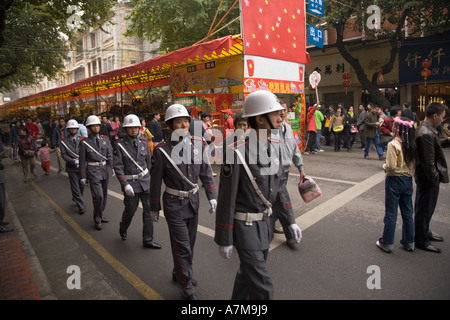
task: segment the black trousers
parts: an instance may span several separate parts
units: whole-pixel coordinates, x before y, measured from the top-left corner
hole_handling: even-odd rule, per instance
[[[125,194],[123,200],[125,208],[123,212],[120,224],[120,232],[127,232],[135,213],[137,210],[140,201],[142,202],[143,210],[142,216],[143,218],[143,231],[142,229],[143,244],[147,244],[153,242],[153,234],[154,230],[153,221],[151,218],[150,209],[150,195],[149,191],[137,193],[132,197]]]
[[[310,152],[316,150],[316,132],[312,131],[308,131],[308,137],[307,144],[305,150]]]
[[[415,246],[422,247],[426,246],[430,244],[429,237],[433,235],[430,230],[430,222],[436,206],[438,198],[439,192],[439,184],[435,186],[428,183],[418,183],[416,180],[416,184],[415,211],[415,216],[414,220],[415,224]]]

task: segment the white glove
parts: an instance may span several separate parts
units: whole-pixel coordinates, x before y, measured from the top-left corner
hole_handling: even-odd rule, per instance
[[[160,221],[159,220],[159,211],[152,211],[150,212],[152,220],[154,220],[156,222]]]
[[[232,244],[231,246],[219,246],[219,252],[222,257],[226,259],[230,259],[232,254],[233,248]]]
[[[217,208],[217,201],[216,199],[213,199],[209,200],[209,202],[211,207],[210,211],[209,209],[210,214],[215,213]]]
[[[302,237],[302,232],[300,228],[297,224],[292,224],[288,227],[290,231],[291,232],[296,243],[299,243],[301,241]]]
[[[134,197],[135,195],[134,191],[131,185],[129,184],[127,184],[124,188],[125,194],[130,197]]]
[[[81,179],[80,182],[84,185],[86,185],[86,179]]]
[[[76,159],[74,161],[75,166],[78,168],[79,166],[79,161],[80,160]]]

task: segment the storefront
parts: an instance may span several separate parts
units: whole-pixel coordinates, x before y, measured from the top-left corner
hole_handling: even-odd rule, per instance
[[[425,106],[431,102],[450,103],[450,33],[440,35],[436,35],[432,37],[419,38],[406,41],[400,49],[399,56],[399,81],[405,92],[404,101],[408,102],[416,109],[419,114],[423,113]],[[425,73],[421,74],[425,66],[423,62],[426,58],[429,62]],[[421,75],[427,75],[426,79]]]
[[[318,87],[319,97],[320,102],[325,105],[336,105],[342,102],[346,107],[351,106],[357,106],[362,103],[374,102],[367,90],[363,89],[357,78],[355,71],[347,61],[342,57],[337,48],[334,46],[322,49],[313,49],[309,51],[311,56],[311,66],[306,68],[307,76],[314,71],[318,71],[321,75],[321,81]],[[358,59],[368,78],[371,79],[373,74],[377,72],[379,68],[389,61],[390,49],[389,43],[385,40],[381,40],[376,42],[371,42],[369,47],[361,43],[348,45],[349,50],[354,57]],[[392,105],[400,103],[400,89],[398,81],[398,59],[396,59],[392,71],[379,77],[377,84],[379,88],[385,95]],[[315,91],[309,89],[307,93],[307,103],[311,104],[315,103],[316,99]],[[350,74],[349,83],[344,83],[347,77],[346,73]],[[306,80],[306,88],[309,88],[309,82]]]

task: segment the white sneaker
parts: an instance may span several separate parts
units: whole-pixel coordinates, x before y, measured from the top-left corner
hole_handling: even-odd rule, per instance
[[[322,149],[318,150],[316,151],[318,152],[324,152],[324,150]]]

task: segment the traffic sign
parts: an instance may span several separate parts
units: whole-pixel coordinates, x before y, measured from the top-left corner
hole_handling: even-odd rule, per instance
[[[314,45],[318,47],[323,48],[323,40],[324,42],[323,35],[323,30],[320,29],[308,24],[308,43]]]
[[[308,7],[308,13],[314,14],[318,16],[323,17],[324,15],[324,0],[309,0]]]

